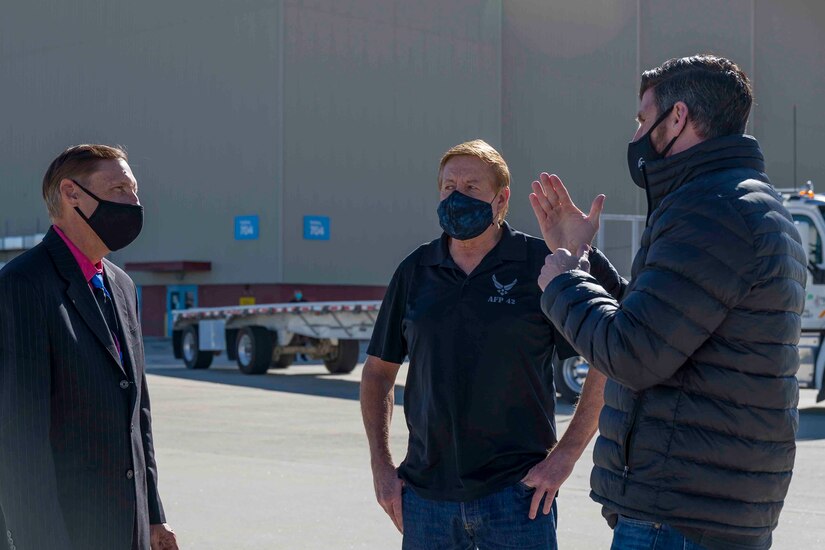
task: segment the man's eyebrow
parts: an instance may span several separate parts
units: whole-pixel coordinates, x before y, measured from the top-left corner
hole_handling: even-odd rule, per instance
[[[138,188],[138,184],[134,183],[130,180],[126,178],[113,182],[112,187],[121,186],[125,186],[132,189],[136,191]]]

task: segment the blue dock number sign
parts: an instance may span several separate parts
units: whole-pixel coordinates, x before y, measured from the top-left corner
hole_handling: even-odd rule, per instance
[[[257,240],[259,236],[259,219],[257,215],[251,216],[239,216],[235,217],[235,240]]]
[[[325,216],[304,216],[304,240],[330,240],[330,218]]]

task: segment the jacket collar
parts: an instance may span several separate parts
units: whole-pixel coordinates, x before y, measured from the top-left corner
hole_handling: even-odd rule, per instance
[[[43,243],[53,260],[59,274],[63,279],[72,284],[84,284],[89,285],[78,262],[75,258],[70,249],[53,227],[48,230],[43,239]]]
[[[83,253],[65,234],[57,225],[53,225],[52,228],[63,240],[71,252],[76,261],[80,267],[86,281],[90,281],[97,273],[103,273],[103,266],[102,261],[94,265]]]
[[[646,168],[647,185],[651,203],[651,209],[655,209],[665,196],[675,191],[687,182],[712,172],[729,169],[745,168],[764,173],[765,169],[764,158],[756,138],[746,135],[731,135],[709,139],[675,155],[647,163]]]
[[[51,228],[43,238],[43,244],[49,253],[56,267],[58,273],[68,284],[66,292],[70,300],[85,322],[101,344],[107,349],[115,364],[125,376],[125,370],[121,364],[115,343],[86,280],[78,263],[63,239]],[[115,304],[121,323],[123,319],[121,312],[124,297],[117,280],[113,278],[115,271],[106,264],[106,271],[112,287],[115,291],[117,299]],[[126,346],[127,342],[121,342],[122,349]],[[123,324],[123,333],[128,332]]]

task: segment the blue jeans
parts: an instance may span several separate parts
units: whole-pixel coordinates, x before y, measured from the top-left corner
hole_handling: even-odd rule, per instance
[[[530,520],[528,514],[534,490],[519,482],[498,492],[479,499],[463,503],[429,500],[416,495],[413,489],[404,487],[402,508],[404,528],[403,550],[464,550],[529,549],[556,550],[556,504],[554,499],[551,514],[544,516],[540,507],[536,520]]]
[[[633,519],[625,516],[619,516],[618,522],[614,529],[614,535],[611,550],[704,550],[704,547],[697,544],[688,539],[678,531],[669,525]]]

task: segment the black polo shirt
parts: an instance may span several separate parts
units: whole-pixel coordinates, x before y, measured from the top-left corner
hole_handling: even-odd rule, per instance
[[[450,257],[447,235],[418,248],[400,264],[387,290],[367,353],[391,363],[402,363],[408,355],[410,362],[404,397],[404,409],[409,432],[408,453],[398,470],[401,477],[421,496],[435,500],[468,501],[490,494],[520,480],[557,442],[554,417],[555,397],[551,359],[556,346],[562,358],[576,355],[541,311],[537,280],[548,251],[544,241],[513,230],[506,223],[502,238],[468,277]]]

